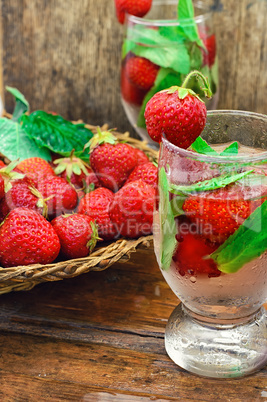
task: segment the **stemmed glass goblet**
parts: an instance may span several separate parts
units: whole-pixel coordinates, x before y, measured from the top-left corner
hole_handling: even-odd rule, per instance
[[[165,280],[181,302],[175,309],[169,319],[165,334],[165,345],[167,353],[176,364],[193,373],[203,376],[220,378],[239,377],[253,373],[267,364],[267,315],[263,305],[267,300],[267,116],[256,113],[230,110],[222,111],[208,111],[206,127],[199,138],[186,150],[173,145],[163,135],[159,158],[159,197],[154,216],[154,247],[158,263]]]

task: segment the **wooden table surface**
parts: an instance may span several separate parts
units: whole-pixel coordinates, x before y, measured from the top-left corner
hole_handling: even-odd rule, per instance
[[[177,303],[176,298],[165,282],[158,268],[152,249],[137,250],[128,263],[119,263],[101,272],[91,272],[72,279],[42,284],[27,292],[14,292],[0,296],[0,401],[162,401],[170,400],[191,401],[267,401],[267,367],[255,375],[240,379],[216,380],[198,377],[187,372],[175,365],[166,354],[164,347],[164,331],[167,320]]]

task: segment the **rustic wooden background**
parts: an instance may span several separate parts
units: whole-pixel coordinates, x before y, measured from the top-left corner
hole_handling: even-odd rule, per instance
[[[120,52],[123,35],[123,28],[116,20],[113,0],[1,0],[2,30],[3,41],[2,50],[3,78],[4,85],[14,86],[22,92],[30,103],[32,110],[40,109],[56,111],[69,119],[81,118],[90,123],[97,125],[105,122],[121,131],[131,129],[120,102],[119,82],[120,66]],[[233,108],[267,113],[267,0],[211,0],[213,8],[218,44],[220,79],[220,99],[218,108]],[[11,96],[5,93],[6,111],[13,112],[13,101]]]

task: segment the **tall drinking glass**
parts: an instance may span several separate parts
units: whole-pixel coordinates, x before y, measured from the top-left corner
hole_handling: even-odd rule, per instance
[[[200,93],[206,103],[208,109],[216,109],[218,101],[218,61],[216,49],[216,41],[213,24],[213,15],[203,2],[194,2],[193,18],[183,18],[183,9],[179,13],[179,19],[177,19],[177,0],[154,0],[150,11],[145,18],[140,18],[127,14],[124,40],[122,48],[121,79],[121,98],[124,109],[130,122],[142,139],[147,140],[150,144],[155,146],[148,135],[145,127],[144,112],[147,101],[157,92],[173,85],[181,85],[188,73],[193,70],[200,70],[209,80],[213,94],[212,100],[207,101],[204,94]],[[191,85],[192,89],[197,88],[199,94],[199,88],[193,79]]]
[[[244,376],[255,372],[267,364],[267,314],[263,306],[267,299],[267,116],[249,112],[229,111],[208,111],[206,127],[201,135],[188,150],[182,149],[162,138],[159,161],[159,200],[154,217],[154,241],[156,257],[162,273],[169,286],[181,301],[170,316],[165,333],[165,345],[167,353],[175,363],[187,370],[202,376],[222,378]]]

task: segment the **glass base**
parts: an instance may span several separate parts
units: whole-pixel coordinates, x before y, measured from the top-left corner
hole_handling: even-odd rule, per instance
[[[165,347],[168,355],[176,364],[188,371],[202,376],[216,378],[226,378],[239,377],[251,374],[263,368],[267,363],[267,314],[266,309],[262,308],[252,316],[235,320],[237,321],[224,320],[223,323],[216,320],[197,315],[189,310],[181,303],[175,308],[168,321],[165,333]]]

